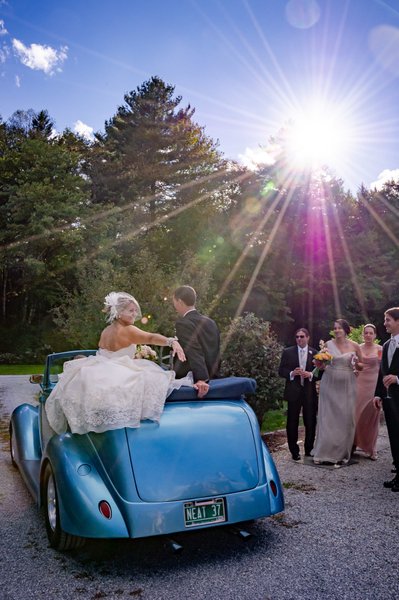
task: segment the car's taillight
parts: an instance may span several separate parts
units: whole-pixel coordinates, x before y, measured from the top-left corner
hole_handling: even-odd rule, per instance
[[[112,511],[111,507],[108,502],[107,503],[104,499],[103,501],[100,501],[98,506],[101,514],[106,518],[109,519],[113,518],[112,517]]]
[[[278,493],[276,484],[272,479],[270,482],[270,488],[274,496],[277,497],[277,493]]]

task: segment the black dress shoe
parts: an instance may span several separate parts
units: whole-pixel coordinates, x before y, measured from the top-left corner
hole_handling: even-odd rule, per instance
[[[399,480],[397,480],[391,488],[391,491],[395,492],[399,492]]]
[[[296,454],[294,455],[293,453],[292,458],[295,461],[299,461],[300,459],[300,454]]]
[[[397,477],[395,477],[391,480],[384,481],[383,485],[386,489],[387,488],[393,489],[394,487],[398,487],[398,490],[396,491],[399,491],[399,478]]]
[[[305,452],[305,456],[307,457],[311,457],[311,453],[309,452]]]

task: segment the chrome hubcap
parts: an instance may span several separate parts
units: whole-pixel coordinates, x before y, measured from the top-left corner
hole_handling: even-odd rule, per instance
[[[48,519],[51,529],[54,531],[56,527],[57,510],[56,499],[56,495],[54,479],[52,474],[49,475],[47,486],[47,509]]]

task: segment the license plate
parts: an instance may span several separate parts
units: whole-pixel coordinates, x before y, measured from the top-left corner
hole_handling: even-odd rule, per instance
[[[214,499],[188,502],[184,503],[184,518],[186,527],[193,527],[211,523],[226,522],[225,511],[225,505],[223,497]]]

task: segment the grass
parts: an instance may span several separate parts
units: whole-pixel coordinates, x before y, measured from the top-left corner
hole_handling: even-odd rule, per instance
[[[287,402],[284,401],[282,408],[274,410],[270,410],[265,413],[261,429],[262,432],[271,432],[279,430],[283,430],[286,428],[287,416]],[[303,419],[300,415],[299,424],[301,427],[303,424]]]
[[[265,432],[270,432],[285,428],[286,424],[286,408],[284,405],[282,409],[270,410],[266,412],[263,421],[261,430]]]
[[[43,373],[43,365],[10,365],[2,364],[0,367],[0,375],[24,375],[39,374]]]

